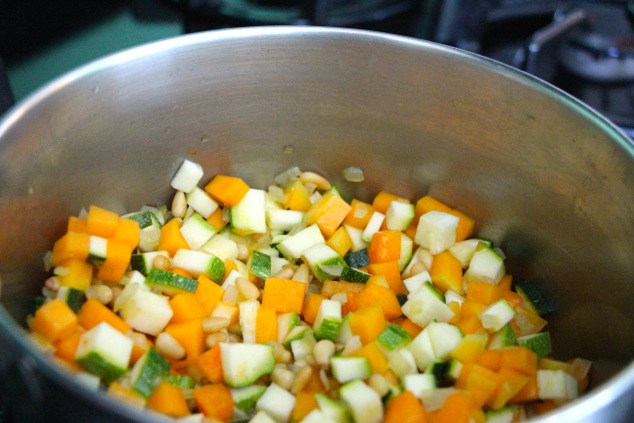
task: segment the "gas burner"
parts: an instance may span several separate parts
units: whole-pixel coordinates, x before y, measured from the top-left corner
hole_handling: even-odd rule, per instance
[[[267,0],[185,0],[185,32],[192,32],[230,26],[273,25],[314,25],[361,28],[406,34],[410,33],[414,16],[418,9],[419,2],[414,0],[369,0],[361,2],[350,0],[281,0],[277,1]]]
[[[610,83],[629,83],[634,82],[634,34],[626,17],[626,10],[621,8],[608,8],[604,7],[588,14],[585,24],[571,32],[567,42],[562,46],[559,57],[561,65],[570,72],[581,78],[585,78],[590,81]]]

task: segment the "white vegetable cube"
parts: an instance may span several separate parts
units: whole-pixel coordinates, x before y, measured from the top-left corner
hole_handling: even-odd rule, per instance
[[[441,253],[455,244],[456,240],[456,232],[459,222],[459,218],[451,214],[438,211],[430,211],[420,217],[419,222],[415,236],[415,243],[424,248],[429,250],[433,255]]]
[[[368,242],[362,240],[363,230],[343,223],[343,226],[346,231],[352,242],[351,252],[356,252],[364,249],[368,247]]]
[[[429,332],[429,336],[432,347],[437,360],[443,360],[449,357],[449,355],[458,345],[461,341],[463,337],[461,330],[456,326],[442,322],[431,322],[424,330]]]
[[[266,204],[266,192],[262,190],[250,188],[240,202],[231,208],[231,224],[234,231],[241,235],[247,235],[255,233],[263,233],[267,232],[265,202]]]
[[[200,248],[216,233],[216,229],[210,224],[198,213],[195,213],[185,221],[180,228],[181,234],[191,249],[195,250]]]
[[[239,322],[242,333],[243,341],[244,343],[251,344],[256,342],[256,323],[258,311],[260,304],[257,300],[247,300],[239,303]]]
[[[474,253],[469,263],[469,266],[465,273],[465,278],[467,281],[475,279],[492,283],[497,285],[506,272],[503,258],[492,249],[487,247],[479,250]]]
[[[119,312],[125,322],[137,331],[156,336],[162,331],[171,319],[173,312],[169,304],[169,299],[162,295],[153,293],[144,284],[134,283],[126,286],[115,302],[114,310]]]
[[[411,354],[414,358],[417,366],[423,372],[429,365],[433,363],[436,359],[429,335],[428,331],[423,330],[405,347]]]
[[[252,385],[257,379],[266,374],[270,374],[273,370],[275,366],[275,359],[272,345],[264,344],[226,343],[220,343],[221,359],[225,383],[232,388],[240,388]]]
[[[328,339],[335,342],[342,322],[342,305],[340,302],[330,299],[326,299],[321,302],[314,324],[314,332],[317,339]]]
[[[249,421],[249,423],[278,423],[265,412],[263,411],[258,411]]]
[[[385,214],[375,211],[372,215],[368,223],[362,233],[361,239],[366,243],[370,243],[374,234],[379,231],[385,219]]]
[[[202,166],[189,160],[184,160],[170,183],[170,184],[174,189],[188,193],[192,191],[195,188],[202,178],[204,173]]]
[[[377,392],[360,380],[355,380],[343,385],[340,389],[340,396],[346,402],[350,409],[355,422],[372,423],[377,423],[382,421],[384,416],[383,411],[383,406],[381,398]]]
[[[415,323],[423,328],[433,321],[443,322],[447,322],[454,316],[454,312],[447,306],[441,293],[428,282],[423,282],[422,286],[413,293],[409,295],[407,300],[402,308],[403,313]]]
[[[286,422],[290,420],[291,414],[295,406],[296,400],[295,396],[275,383],[270,384],[264,393],[256,403],[256,409],[258,412],[263,411],[277,422]]]
[[[461,241],[454,244],[449,250],[452,255],[461,262],[463,268],[467,268],[477,248],[481,241],[475,238]]]
[[[462,339],[463,335],[459,328],[450,324],[442,322],[432,322],[427,325],[423,331],[414,338],[405,348],[411,352],[415,359],[419,370],[424,371],[428,366],[434,362],[446,359],[453,350],[455,349]]]
[[[340,276],[342,271],[346,264],[343,258],[335,250],[323,243],[319,243],[305,250],[302,254],[302,258],[310,267],[315,276],[322,282],[328,279],[333,279]]]
[[[119,377],[127,370],[133,346],[133,341],[105,322],[103,322],[82,334],[75,355],[75,361],[87,370],[87,371],[100,377],[107,381],[112,381]]]
[[[193,190],[186,194],[186,200],[188,205],[195,211],[200,214],[203,218],[207,219],[219,206],[217,202],[212,199],[204,190],[196,186]]]
[[[268,208],[266,214],[268,225],[271,230],[275,230],[288,231],[298,224],[303,222],[305,212],[301,211],[280,209],[274,208]]]
[[[547,400],[571,400],[577,398],[579,394],[579,389],[577,380],[568,373],[563,370],[538,370],[537,375],[538,395],[540,399]]]
[[[485,310],[478,315],[483,327],[491,332],[495,332],[501,329],[515,317],[516,312],[508,302],[504,299],[500,299],[486,308]]]
[[[409,350],[405,348],[400,349],[395,351],[389,355],[388,362],[388,367],[397,375],[401,377],[405,375],[418,373],[416,362],[413,355]]]
[[[277,247],[282,254],[289,259],[298,259],[303,255],[304,251],[317,244],[322,244],[326,242],[317,224],[313,224],[279,243]]]
[[[408,291],[408,297],[413,295],[418,289],[422,287],[425,282],[431,282],[431,275],[427,270],[422,272],[408,278],[404,279],[403,278],[403,282]]]
[[[415,216],[415,207],[413,204],[400,201],[392,201],[389,206],[385,217],[387,229],[404,231],[409,227]]]
[[[406,390],[411,392],[418,398],[422,398],[424,391],[432,390],[436,388],[436,380],[433,374],[427,373],[420,374],[409,374],[402,377],[403,385]]]
[[[223,260],[231,259],[232,260],[237,259],[238,255],[238,246],[236,242],[228,237],[220,234],[211,237],[204,245],[202,245],[201,249]]]
[[[216,282],[220,281],[224,275],[225,271],[224,262],[219,258],[206,252],[189,250],[185,249],[181,249],[177,251],[172,260],[172,265],[186,270],[196,277],[203,275]]]

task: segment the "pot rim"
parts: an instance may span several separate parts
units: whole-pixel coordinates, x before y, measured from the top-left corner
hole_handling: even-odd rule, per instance
[[[617,126],[591,107],[551,84],[525,72],[483,56],[453,47],[421,39],[366,30],[323,27],[283,26],[263,26],[223,29],[187,34],[146,43],[104,56],[63,74],[39,88],[15,104],[0,117],[0,138],[35,105],[69,85],[90,75],[129,62],[176,49],[211,43],[216,44],[231,40],[248,39],[254,37],[278,37],[282,35],[292,37],[329,37],[333,36],[379,42],[401,47],[438,52],[455,57],[523,84],[527,84],[565,104],[590,119],[604,130],[613,141],[634,161],[634,142]],[[8,342],[27,352],[26,357],[33,359],[46,376],[57,380],[74,394],[110,412],[119,411],[113,405],[119,402],[106,396],[94,395],[88,391],[68,373],[48,359],[27,337],[27,332],[0,306],[0,337],[8,335]],[[626,367],[606,381],[578,399],[544,416],[529,420],[536,423],[550,423],[587,416],[609,406],[628,392],[634,390],[634,359]],[[156,421],[156,415],[143,412],[126,405],[121,415],[143,422]]]

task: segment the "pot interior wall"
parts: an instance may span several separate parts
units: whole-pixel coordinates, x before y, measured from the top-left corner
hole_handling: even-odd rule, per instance
[[[492,62],[432,45],[383,37],[359,38],[345,31],[326,34],[318,30],[295,36],[290,28],[247,39],[249,31],[191,35],[178,41],[166,41],[147,49],[130,51],[90,66],[54,82],[18,108],[0,128],[0,273],[2,280],[1,304],[22,324],[43,281],[42,256],[64,230],[67,217],[92,203],[122,212],[138,209],[142,204],[170,202],[169,182],[181,159],[189,158],[203,164],[208,178],[217,173],[241,175],[250,185],[265,188],[275,174],[293,165],[325,174],[347,194],[370,200],[381,188],[415,200],[428,193],[476,218],[478,234],[491,239],[507,253],[507,269],[517,278],[534,280],[557,300],[558,312],[548,318],[557,358],[582,357],[597,361],[599,368],[620,369],[633,359],[634,339],[632,310],[634,263],[634,159],[631,145],[606,122],[552,88]],[[342,179],[342,168],[355,165],[365,170],[365,182],[355,185]]]

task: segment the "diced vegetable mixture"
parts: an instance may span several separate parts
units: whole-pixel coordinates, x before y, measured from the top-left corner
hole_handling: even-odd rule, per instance
[[[452,422],[515,422],[549,411],[581,395],[587,387],[590,362],[580,358],[563,361],[551,357],[551,341],[544,316],[554,311],[551,303],[535,283],[515,279],[506,272],[504,254],[491,241],[474,236],[474,219],[428,195],[414,201],[381,190],[371,202],[346,198],[323,176],[293,167],[276,176],[267,190],[252,187],[237,176],[215,175],[205,183],[201,165],[185,159],[171,182],[175,192],[171,206],[149,206],[122,216],[94,205],[69,219],[66,233],[56,242],[46,260],[52,271],[34,314],[28,321],[34,339],[94,390],[186,422],[244,421],[261,422]]]

